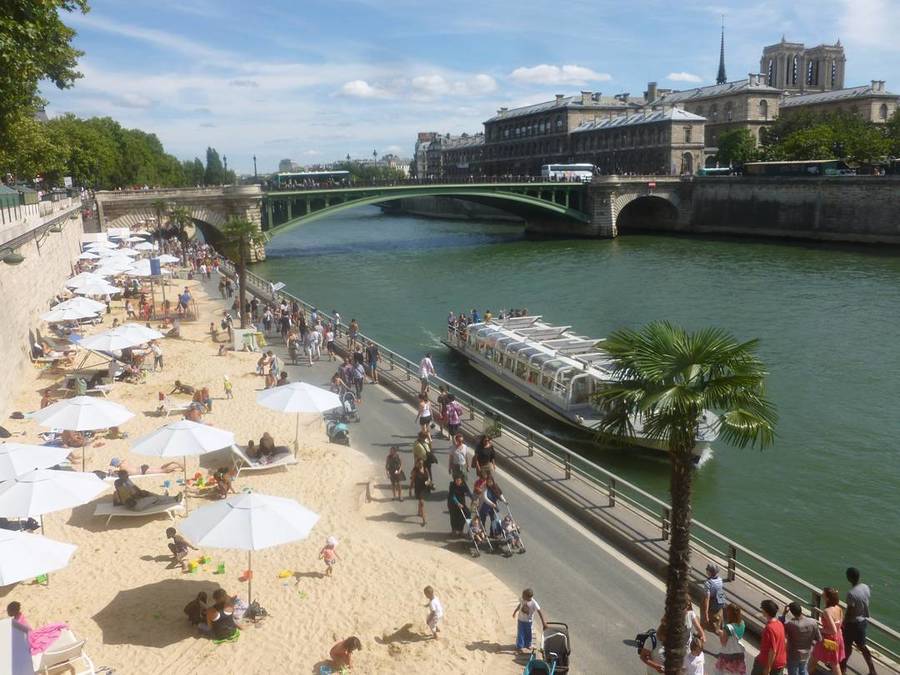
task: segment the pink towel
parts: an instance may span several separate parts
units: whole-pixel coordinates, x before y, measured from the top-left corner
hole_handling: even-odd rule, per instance
[[[46,651],[60,636],[63,630],[68,628],[67,624],[63,623],[52,623],[33,630],[28,635],[31,653],[34,655]]]

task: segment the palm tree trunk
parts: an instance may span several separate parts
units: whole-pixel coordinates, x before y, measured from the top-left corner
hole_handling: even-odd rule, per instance
[[[690,630],[685,625],[686,598],[688,593],[689,582],[691,506],[693,467],[691,447],[671,452],[672,470],[670,480],[670,492],[671,508],[666,602],[665,600],[665,618],[667,626],[665,640],[665,675],[682,675],[685,671],[684,666]]]
[[[248,326],[249,318],[245,310],[246,304],[246,261],[245,252],[246,248],[245,243],[242,239],[238,244],[239,246],[239,265],[238,269],[239,281],[239,291],[238,296],[241,328],[245,330]]]

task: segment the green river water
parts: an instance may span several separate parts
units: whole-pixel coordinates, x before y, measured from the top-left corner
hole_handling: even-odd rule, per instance
[[[855,564],[873,589],[872,615],[900,628],[900,495],[897,484],[900,473],[898,397],[900,390],[900,254],[896,249],[858,248],[745,240],[643,235],[623,236],[615,240],[530,240],[516,226],[384,215],[372,206],[299,227],[268,244],[269,259],[253,269],[271,280],[286,282],[289,291],[327,311],[336,308],[346,322],[357,317],[364,333],[415,361],[430,349],[439,373],[565,444],[573,440],[567,428],[534,411],[454,357],[440,343],[449,310],[521,307],[583,334],[600,337],[617,328],[664,318],[691,328],[718,325],[743,338],[760,337],[760,353],[770,369],[770,394],[780,413],[776,446],[761,452],[715,444],[715,456],[698,470],[695,491],[695,517],[813,583],[845,588],[844,568]],[[593,460],[665,499],[668,464],[661,455],[640,451],[595,449],[590,453]]]

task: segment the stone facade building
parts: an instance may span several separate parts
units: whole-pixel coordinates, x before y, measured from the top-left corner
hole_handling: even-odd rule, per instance
[[[440,178],[455,178],[464,179],[471,176],[477,176],[481,174],[485,138],[483,133],[469,135],[465,133],[459,136],[450,136],[442,143],[442,154],[443,154]]]
[[[584,122],[610,118],[629,113],[639,112],[647,103],[641,98],[631,98],[628,93],[605,97],[599,92],[582,91],[579,96],[566,96],[559,94],[553,100],[513,109],[500,108],[496,115],[484,122],[483,174],[488,175],[539,175],[543,164],[569,162],[573,160],[570,144],[570,133]]]
[[[678,108],[666,108],[582,123],[571,133],[571,148],[575,161],[594,164],[603,174],[646,174],[667,175],[692,174],[702,165],[704,149],[704,128],[706,120],[702,117]]]
[[[786,92],[805,92],[838,90],[844,88],[844,74],[846,60],[843,47],[839,40],[833,45],[822,44],[808,49],[801,43],[787,42],[783,36],[780,42],[763,48],[759,72],[764,74],[768,85]]]
[[[881,124],[886,123],[896,111],[900,102],[900,95],[886,91],[884,81],[875,80],[869,85],[850,88],[785,96],[780,105],[780,115],[787,115],[801,111],[817,113],[850,113],[861,116],[865,121]]]

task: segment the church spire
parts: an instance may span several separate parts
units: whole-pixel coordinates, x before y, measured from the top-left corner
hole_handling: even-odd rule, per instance
[[[716,80],[717,84],[724,84],[727,80],[725,68],[725,59],[724,36],[724,30],[725,20],[723,14],[722,19],[721,37],[720,46],[720,56],[717,76]]]

